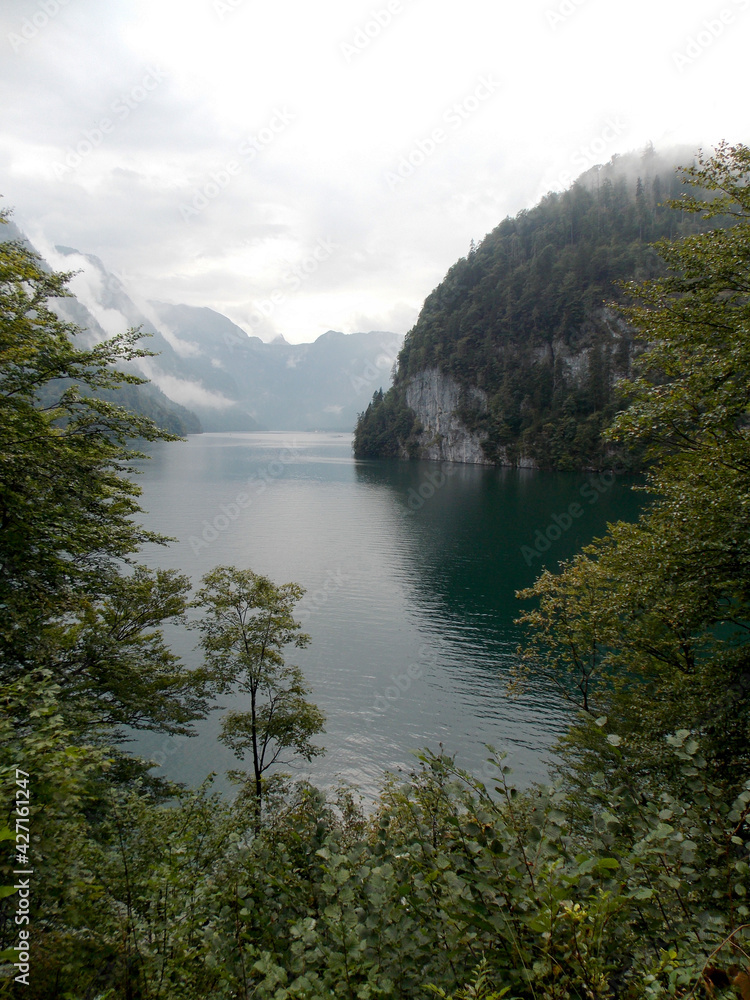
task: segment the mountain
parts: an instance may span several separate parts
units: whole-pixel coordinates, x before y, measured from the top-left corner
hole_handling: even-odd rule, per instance
[[[313,343],[293,345],[280,335],[270,344],[248,335],[228,318],[209,308],[142,301],[97,257],[60,244],[54,251],[63,258],[63,267],[73,273],[70,283],[71,296],[57,300],[55,307],[62,318],[80,327],[84,343],[91,344],[138,326],[146,336],[142,344],[156,355],[132,364],[150,383],[140,387],[124,387],[116,397],[120,402],[157,420],[161,425],[178,434],[217,431],[292,430],[350,431],[375,386],[390,385],[391,371],[404,338],[400,335],[382,331],[348,334],[328,330]],[[27,240],[13,223],[0,226],[0,239]]]
[[[161,325],[158,316],[148,302],[138,301],[118,276],[110,272],[98,257],[63,246],[57,246],[55,250],[66,258],[66,266],[77,272],[69,285],[75,297],[60,301],[58,311],[86,330],[95,340],[114,335],[132,327],[139,327],[145,335],[143,346],[155,353],[155,357],[141,359],[135,363],[140,373],[150,380],[150,384],[176,404],[192,412],[196,427],[206,430],[258,430],[261,426],[231,394],[235,383],[217,366],[203,360],[200,374],[190,358],[194,351]],[[228,327],[235,329],[228,319],[220,317]]]
[[[379,331],[349,334],[329,331],[312,343],[292,345],[281,336],[268,344],[248,335],[224,316],[210,309],[153,302],[152,306],[161,330],[168,331],[173,344],[180,353],[182,375],[230,400],[261,425],[272,430],[326,430],[349,431],[375,386],[389,383],[391,370],[403,341],[402,335]],[[219,413],[193,403],[206,429],[221,429],[216,426]]]
[[[617,281],[640,280],[662,273],[663,265],[651,242],[697,231],[696,217],[663,204],[684,192],[674,164],[692,162],[692,152],[684,149],[658,155],[651,146],[641,154],[613,157],[608,164],[587,170],[566,192],[548,194],[537,206],[505,220],[451,267],[442,283],[428,296],[414,328],[407,334],[390,392],[377,392],[356,425],[355,454],[359,457],[397,457],[563,469],[598,468],[611,464],[614,456],[600,434],[618,407],[617,383],[629,374],[634,345],[630,329],[610,304],[624,299]]]
[[[131,411],[150,417],[161,427],[180,436],[201,431],[200,423],[196,415],[167,397],[158,387],[150,383],[138,385],[123,385],[118,390],[102,392],[102,397],[126,407]],[[90,346],[105,339],[108,335],[95,317],[79,300],[72,296],[55,302],[58,315],[79,327],[84,345]],[[0,226],[0,241],[19,241],[34,249],[25,236],[11,220]],[[102,304],[111,302],[117,287],[107,287],[101,297]],[[136,366],[123,364],[121,368],[133,370]],[[106,274],[101,264],[97,261],[102,273]],[[110,276],[112,286],[117,280]],[[42,267],[50,268],[42,260]]]

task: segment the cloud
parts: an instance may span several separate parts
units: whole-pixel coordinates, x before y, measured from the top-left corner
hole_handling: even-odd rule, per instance
[[[234,406],[234,402],[220,394],[206,389],[201,385],[195,382],[189,381],[164,373],[149,359],[141,359],[139,365],[147,378],[157,386],[167,396],[174,401],[188,408],[197,407],[221,410]]]
[[[128,275],[141,297],[211,306],[267,340],[280,333],[292,342],[306,341],[330,328],[351,332],[372,325],[406,333],[425,299],[455,260],[503,219],[534,203],[601,133],[608,116],[619,115],[630,127],[607,147],[607,156],[653,142],[707,143],[750,139],[750,115],[744,99],[746,0],[727,0],[736,20],[680,74],[673,61],[708,16],[702,0],[631,1],[626,19],[616,5],[587,0],[555,27],[549,19],[559,0],[529,0],[522,5],[470,0],[459,11],[447,0],[401,0],[399,12],[348,59],[342,49],[373,18],[373,8],[334,0],[315,6],[296,0],[280,6],[243,0],[220,10],[209,0],[120,0],[48,0],[59,12],[42,23],[39,0],[5,0],[0,11],[0,95],[5,123],[0,141],[1,188],[21,227],[41,230],[48,242],[72,245],[100,257],[111,270]],[[341,249],[274,311],[251,320],[283,281],[288,261],[302,261],[319,240],[333,240]],[[35,17],[41,26],[15,50],[7,39]],[[487,99],[477,99],[482,79],[499,81]],[[387,174],[405,162],[398,184],[389,186]],[[184,208],[196,200],[205,206],[186,218]],[[446,137],[429,148],[437,128]]]

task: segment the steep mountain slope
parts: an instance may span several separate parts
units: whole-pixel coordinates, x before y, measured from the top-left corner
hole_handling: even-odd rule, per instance
[[[404,337],[396,334],[377,331],[347,335],[330,331],[310,344],[290,345],[281,337],[269,345],[250,335],[217,311],[207,308],[135,300],[117,276],[110,273],[98,258],[58,246],[71,270],[80,270],[70,284],[77,298],[61,301],[60,310],[97,336],[111,335],[136,325],[150,336],[145,345],[158,356],[140,361],[141,371],[167,396],[196,413],[205,431],[300,430],[350,430],[373,387],[387,380]]]
[[[161,427],[173,433],[181,435],[201,432],[200,422],[194,413],[170,399],[153,383],[140,385],[125,385],[116,390],[102,393],[103,397],[126,407],[133,412],[150,417]],[[91,345],[105,339],[107,335],[97,320],[82,303],[73,297],[57,300],[57,312],[65,319],[80,327],[84,343]],[[0,226],[0,241],[7,240],[21,241],[30,246],[29,242],[13,222]]]
[[[332,330],[308,344],[292,345],[280,338],[269,344],[248,335],[225,317],[209,309],[156,303],[151,303],[162,329],[171,333],[172,339],[184,353],[181,359],[181,369],[185,375],[206,386],[209,368],[213,384],[227,397],[244,406],[249,414],[263,425],[273,430],[350,430],[358,413],[375,386],[390,380],[390,373],[404,338],[398,334],[376,331],[346,335]],[[212,422],[204,410],[200,409],[201,418],[208,430]]]
[[[562,194],[549,194],[534,208],[507,219],[450,269],[442,283],[430,295],[400,354],[393,388],[386,395],[378,391],[357,424],[354,453],[361,457],[393,456],[564,469],[604,466],[613,460],[601,440],[601,431],[616,410],[616,383],[629,373],[633,342],[628,328],[609,304],[623,297],[616,282],[659,274],[662,266],[651,241],[696,231],[695,217],[664,206],[666,199],[680,197],[682,186],[673,164],[693,161],[685,149],[658,156],[651,147],[643,153],[614,158],[607,165],[590,169]]]
[[[191,411],[205,430],[257,430],[262,426],[237,398],[235,381],[221,365],[212,363],[211,359],[194,362],[193,357],[197,352],[161,324],[158,316],[149,303],[135,301],[120,279],[109,271],[98,257],[59,245],[56,250],[64,256],[66,266],[78,272],[73,278],[70,286],[76,298],[62,300],[58,309],[98,339],[121,332],[131,327],[139,327],[147,337],[143,344],[157,356],[138,361],[139,370],[167,397]],[[238,329],[225,318],[221,317],[231,328]]]

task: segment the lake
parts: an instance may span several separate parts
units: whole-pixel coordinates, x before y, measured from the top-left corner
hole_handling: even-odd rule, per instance
[[[350,435],[299,433],[223,433],[191,436],[186,442],[153,445],[139,477],[147,527],[178,539],[168,548],[148,546],[141,560],[149,565],[180,569],[195,581],[215,566],[230,564],[267,575],[277,583],[298,582],[308,591],[296,611],[312,643],[288,658],[302,668],[312,689],[310,697],[326,714],[325,755],[288,770],[327,788],[344,781],[358,787],[369,800],[377,794],[384,772],[414,767],[413,751],[428,747],[456,755],[458,764],[480,776],[488,776],[486,743],[506,751],[516,779],[523,785],[547,777],[551,746],[565,727],[569,711],[551,684],[537,678],[522,697],[512,700],[505,694],[508,672],[524,634],[514,622],[523,608],[514,593],[532,582],[544,564],[553,567],[605,530],[607,521],[635,518],[643,502],[624,476],[545,472],[417,462],[354,461]],[[170,777],[195,785],[211,770],[222,774],[239,763],[217,740],[220,710],[200,724],[194,739],[139,735],[134,748],[159,762]],[[199,662],[194,633],[173,629],[169,634],[173,646],[191,665]]]

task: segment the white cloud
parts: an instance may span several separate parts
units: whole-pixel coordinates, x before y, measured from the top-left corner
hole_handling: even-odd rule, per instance
[[[681,69],[674,62],[717,11],[702,0],[590,1],[564,5],[561,0],[468,0],[459,8],[448,0],[402,0],[398,13],[349,59],[343,49],[382,5],[336,0],[275,4],[246,0],[227,13],[208,0],[124,0],[116,5],[94,0],[72,0],[15,51],[7,39],[39,10],[38,0],[4,0],[0,14],[0,100],[5,121],[0,143],[1,192],[16,209],[18,225],[41,229],[49,243],[69,244],[100,257],[111,270],[128,274],[142,297],[211,306],[267,340],[280,333],[292,342],[308,341],[331,327],[347,332],[381,326],[406,333],[425,298],[455,260],[506,216],[533,204],[601,134],[608,116],[621,116],[628,128],[608,144],[605,157],[646,144],[750,141],[750,114],[745,97],[745,40],[750,17],[748,0],[725,0],[734,20]],[[317,242],[329,238],[340,247],[299,289],[283,283],[288,263],[303,260]],[[385,178],[406,157],[418,161],[394,188]],[[500,81],[490,100],[471,101],[483,77]],[[180,209],[200,194],[206,206],[186,221]],[[282,289],[287,296],[258,319],[258,307]],[[446,135],[430,152],[429,142],[437,128]],[[569,10],[560,24],[550,15]]]
[[[147,378],[157,386],[167,396],[174,401],[188,408],[196,406],[221,410],[226,409],[234,405],[233,401],[228,399],[219,393],[211,392],[198,383],[188,381],[165,373],[147,359],[140,359],[139,365]]]

